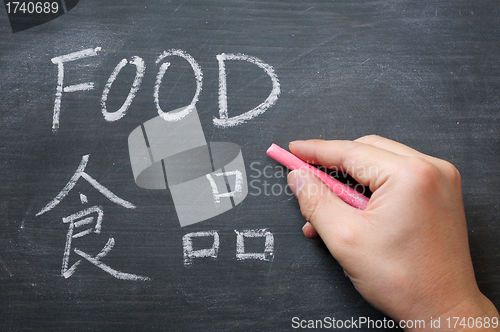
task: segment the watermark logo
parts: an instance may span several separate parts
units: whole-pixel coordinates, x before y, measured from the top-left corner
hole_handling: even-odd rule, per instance
[[[249,194],[252,196],[294,196],[286,181],[288,175],[288,171],[283,165],[269,164],[264,164],[260,162],[253,162],[250,164],[249,181]],[[316,168],[334,178],[338,179],[348,187],[351,188],[364,195],[372,195],[368,187],[357,182],[354,178],[378,178],[379,171],[377,167],[373,166],[367,167],[362,166],[341,168],[337,166],[317,166]],[[325,194],[328,191],[332,190],[326,185],[319,186],[314,183],[309,183],[307,189],[308,194],[313,196]],[[306,176],[317,177],[312,173],[306,173]],[[346,190],[342,188],[339,190]]]
[[[244,200],[248,192],[246,173],[241,149],[235,144],[227,142],[206,142],[198,115],[194,105],[170,112],[171,115],[180,114],[186,114],[183,118],[177,121],[169,121],[160,116],[155,117],[135,129],[129,136],[128,142],[130,158],[135,181],[139,187],[147,189],[169,189],[172,196],[179,221],[181,226],[191,225],[216,216],[233,208]]]
[[[4,0],[5,7],[13,33],[25,30],[45,23],[55,19],[63,15],[72,9],[78,4],[79,0],[67,0],[45,1],[16,1]]]

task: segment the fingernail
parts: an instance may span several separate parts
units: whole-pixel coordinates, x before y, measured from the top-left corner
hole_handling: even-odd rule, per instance
[[[299,171],[296,170],[289,173],[287,178],[288,184],[289,186],[296,198],[298,198],[301,190],[304,184],[304,179]]]
[[[303,142],[303,140],[294,140],[296,141],[291,141],[289,144],[289,146],[297,143]]]
[[[307,222],[303,225],[302,230],[304,235],[308,238],[312,238],[312,230],[314,230],[314,229],[310,223],[311,222]]]

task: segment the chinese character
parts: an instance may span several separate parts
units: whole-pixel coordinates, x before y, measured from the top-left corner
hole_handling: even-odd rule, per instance
[[[73,252],[82,258],[69,267],[69,260],[72,250],[72,240],[78,238],[94,233],[100,235],[104,213],[102,206],[94,205],[62,218],[63,223],[69,224],[69,229],[67,234],[62,266],[61,275],[66,278],[71,277],[80,263],[84,259],[118,279],[143,281],[150,280],[150,278],[128,273],[120,272],[101,262],[101,259],[109,253],[115,244],[114,238],[110,237],[102,250],[95,256],[90,255],[77,248],[73,248]],[[38,216],[50,211],[64,199],[74,187],[79,179],[83,178],[96,189],[111,201],[127,209],[134,209],[135,205],[127,201],[120,198],[103,186],[84,171],[89,159],[89,155],[84,155],[82,160],[75,173],[58,195],[35,215]],[[80,200],[82,204],[88,204],[88,199],[84,194],[80,194]]]

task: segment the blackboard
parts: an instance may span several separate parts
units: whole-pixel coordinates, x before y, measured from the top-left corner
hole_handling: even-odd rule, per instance
[[[308,138],[349,139],[376,133],[453,163],[461,171],[471,253],[480,289],[498,306],[500,302],[499,204],[500,124],[500,2],[487,0],[469,1],[247,1],[225,0],[156,1],[82,0],[61,17],[13,34],[6,12],[0,10],[0,230],[0,322],[4,331],[293,331],[292,318],[311,319],[365,317],[378,321],[385,318],[359,295],[321,242],[308,240],[300,232],[304,221],[295,198],[286,189],[285,171],[264,153],[272,142],[286,147],[289,141]],[[230,142],[240,149],[248,186],[246,198],[225,212],[181,228],[170,189],[143,189],[136,184],[129,152],[129,134],[158,115],[157,104],[165,113],[190,105],[201,82],[195,113],[207,142]],[[279,95],[248,119],[229,126],[215,124],[221,117],[221,60],[225,67],[227,118],[244,114],[264,103],[273,91],[271,68],[279,85]],[[141,81],[121,118],[108,121],[103,112],[103,100],[109,115],[121,108],[139,75]],[[61,57],[64,73],[57,127],[54,121]],[[184,256],[190,240],[193,251],[212,248],[218,236],[218,252],[204,252],[207,257]],[[68,234],[76,235],[76,229],[91,229],[68,246]],[[164,72],[155,98],[160,68],[167,60],[171,65]],[[88,228],[74,223],[92,217]],[[95,261],[76,255],[75,247]],[[58,194],[66,188],[68,193],[57,202]],[[64,55],[80,54],[70,61]],[[204,236],[186,238],[191,232]],[[114,69],[117,74],[109,85]]]

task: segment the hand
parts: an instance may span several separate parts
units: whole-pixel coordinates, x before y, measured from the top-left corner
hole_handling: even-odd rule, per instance
[[[425,155],[402,144],[377,136],[368,136],[352,141],[329,141],[315,140],[291,142],[289,149],[298,157],[310,163],[346,171],[359,183],[370,188],[373,193],[366,209],[359,210],[348,205],[341,200],[319,179],[305,170],[292,171],[288,177],[289,186],[298,198],[302,213],[307,221],[303,229],[305,235],[311,238],[320,236],[334,257],[344,269],[356,288],[367,301],[396,320],[409,320],[422,319],[429,323],[430,318],[442,317],[442,323],[448,317],[499,317],[496,308],[479,290],[475,278],[468,245],[468,237],[462,197],[460,176],[456,168],[448,162]]]

